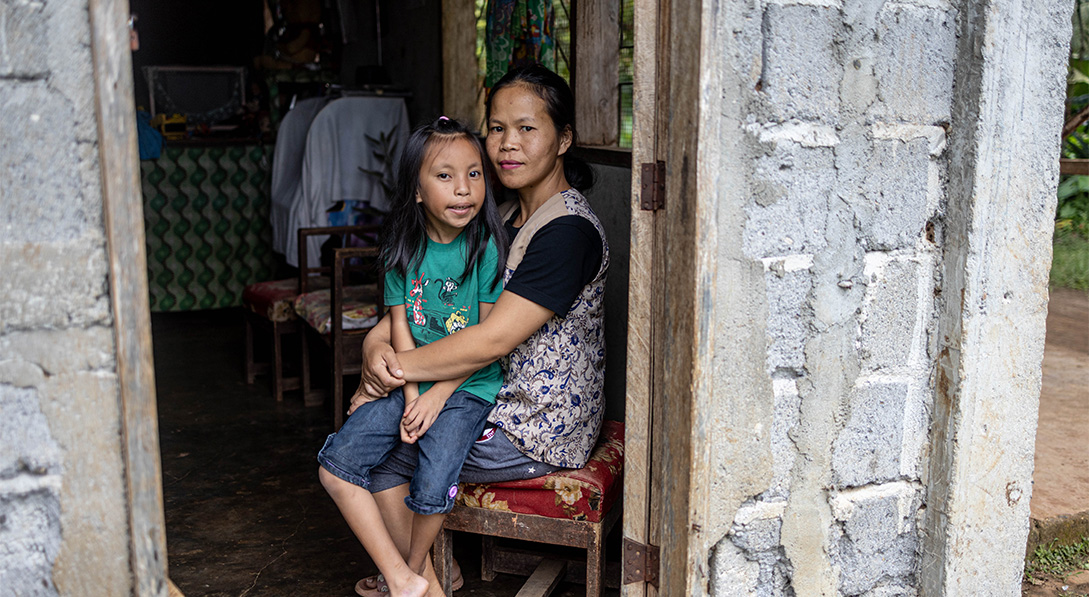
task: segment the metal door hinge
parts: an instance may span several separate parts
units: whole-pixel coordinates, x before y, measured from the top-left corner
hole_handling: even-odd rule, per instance
[[[647,582],[657,589],[659,585],[659,576],[660,554],[659,547],[654,545],[646,545],[625,537],[623,541],[623,577],[623,584],[627,584],[639,582]]]
[[[663,160],[652,163],[641,163],[641,210],[655,211],[664,207],[665,193],[665,164]]]

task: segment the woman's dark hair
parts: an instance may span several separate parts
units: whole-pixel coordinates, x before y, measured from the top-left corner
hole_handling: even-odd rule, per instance
[[[385,231],[380,257],[386,271],[395,271],[402,275],[416,268],[423,260],[427,247],[427,222],[423,206],[415,200],[420,187],[420,174],[428,150],[438,144],[448,144],[458,139],[470,142],[480,155],[481,172],[484,176],[485,196],[480,210],[465,228],[464,235],[466,268],[462,274],[463,279],[470,273],[484,253],[489,239],[494,239],[499,255],[496,273],[492,281],[492,287],[501,282],[505,268],[507,249],[506,236],[488,179],[490,175],[487,157],[479,139],[460,122],[442,117],[429,124],[418,127],[411,134],[400,156],[397,168],[396,186],[390,200],[390,213],[385,220]]]
[[[517,84],[524,85],[534,91],[545,103],[547,112],[554,124],[557,134],[562,135],[565,129],[569,129],[572,137],[571,148],[562,157],[564,164],[564,173],[568,183],[581,192],[590,189],[594,183],[594,173],[588,164],[581,159],[573,156],[571,151],[577,144],[578,138],[575,126],[575,105],[573,93],[565,80],[557,74],[539,63],[526,66],[512,68],[493,86],[486,101],[486,120],[490,119],[493,98],[499,90]]]

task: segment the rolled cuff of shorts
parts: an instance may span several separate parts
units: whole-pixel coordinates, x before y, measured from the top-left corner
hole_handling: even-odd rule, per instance
[[[368,472],[361,475],[348,472],[351,467],[343,465],[345,463],[338,463],[336,459],[327,454],[327,449],[335,434],[331,434],[327,439],[323,447],[319,452],[317,458],[320,465],[329,473],[345,481],[361,487],[370,490],[371,481]]]
[[[406,506],[415,513],[423,515],[446,514],[452,510],[458,489],[456,484],[451,488],[450,495],[437,498],[433,496],[423,495],[414,496],[410,495],[404,498]]]

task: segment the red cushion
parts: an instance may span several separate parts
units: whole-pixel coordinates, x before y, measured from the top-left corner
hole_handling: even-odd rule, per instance
[[[559,518],[599,522],[622,492],[624,449],[624,424],[617,421],[604,421],[598,441],[586,466],[580,469],[564,469],[544,476],[531,479],[487,484],[462,483],[456,501],[457,505]]]

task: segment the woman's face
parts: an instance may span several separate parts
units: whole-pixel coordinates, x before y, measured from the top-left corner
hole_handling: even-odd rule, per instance
[[[563,165],[562,156],[571,145],[571,134],[569,129],[558,135],[555,126],[547,111],[545,101],[531,89],[521,84],[513,84],[498,91],[492,99],[486,144],[487,153],[494,166],[500,182],[507,188],[524,193],[558,181],[563,182]]]

